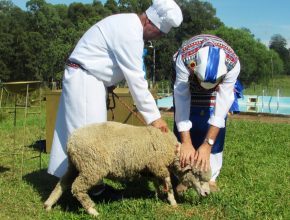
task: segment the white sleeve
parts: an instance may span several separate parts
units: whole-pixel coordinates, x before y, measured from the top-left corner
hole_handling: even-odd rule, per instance
[[[185,131],[189,131],[191,129],[192,125],[191,121],[189,120],[190,112],[190,108],[191,98],[189,81],[188,79],[190,74],[186,67],[185,67],[180,55],[178,55],[176,62],[176,68],[175,66],[176,74],[176,78],[174,86],[174,93],[175,115],[175,120],[177,128],[179,132]]]
[[[119,44],[117,48],[114,48],[114,52],[116,60],[119,66],[123,73],[129,87],[132,96],[139,111],[143,116],[147,124],[149,124],[161,117],[159,110],[153,97],[148,88],[148,84],[144,76],[145,74],[142,67],[143,63],[142,58],[144,43],[142,39],[139,40],[128,37],[128,39],[124,40]]]
[[[214,111],[214,113],[210,118],[208,122],[210,124],[217,127],[221,128],[225,127],[225,118],[234,100],[234,86],[236,82],[238,76],[240,72],[240,65],[239,61],[238,61],[233,69],[226,74],[226,76],[222,82],[218,87],[218,89],[216,97],[216,103]]]

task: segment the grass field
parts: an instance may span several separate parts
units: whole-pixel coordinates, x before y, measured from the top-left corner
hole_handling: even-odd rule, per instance
[[[278,76],[274,78],[269,80],[268,84],[264,84],[262,83],[258,84],[254,82],[253,81],[251,85],[244,85],[244,94],[247,95],[255,95],[262,96],[264,90],[264,95],[267,96],[277,96],[277,92],[279,89],[279,96],[282,97],[290,97],[290,76],[285,75],[287,76]],[[167,94],[172,92],[170,88],[171,88],[171,82],[165,81],[160,81],[162,82],[157,82],[158,92],[160,94]]]
[[[244,90],[245,95],[259,95],[259,96],[263,95],[263,89],[264,91],[264,95],[267,96],[277,96],[278,89],[279,91],[279,96],[286,97],[290,97],[290,76],[278,76],[280,77],[275,77],[273,80],[271,79],[268,84],[269,85],[257,84],[254,82],[248,87]]]
[[[289,124],[275,124],[245,121],[229,120],[224,155],[224,165],[218,181],[221,191],[210,195],[206,198],[199,198],[192,189],[178,199],[180,205],[176,208],[171,208],[163,198],[156,199],[152,183],[145,178],[129,183],[124,183],[105,181],[110,185],[120,194],[123,195],[123,199],[105,196],[94,198],[97,209],[101,214],[99,219],[229,219],[290,219],[290,128]],[[68,192],[64,195],[51,212],[47,213],[43,208],[43,203],[58,180],[46,173],[49,155],[44,153],[41,155],[42,163],[42,168],[39,167],[39,158],[31,159],[26,158],[39,155],[38,151],[33,148],[34,142],[45,138],[45,115],[42,115],[40,120],[35,116],[30,116],[27,121],[27,132],[23,132],[23,120],[19,120],[15,130],[11,116],[3,115],[0,124],[0,211],[0,220],[17,219],[23,220],[34,219],[72,219],[76,220],[93,219],[85,213],[78,202]],[[16,152],[20,153],[24,142],[26,143],[23,176],[21,176],[21,155],[10,155]],[[172,124],[172,118],[166,119]]]

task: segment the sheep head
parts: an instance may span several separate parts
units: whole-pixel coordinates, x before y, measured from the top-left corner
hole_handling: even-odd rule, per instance
[[[189,165],[183,168],[181,167],[179,157],[179,153],[178,148],[181,146],[177,146],[177,148],[176,155],[172,164],[173,172],[178,178],[180,182],[184,187],[185,188],[194,188],[199,195],[203,196],[207,196],[210,192],[209,183],[211,176],[211,169],[206,172],[200,170],[196,168]]]
[[[183,168],[181,172],[180,179],[181,184],[189,188],[194,188],[197,192],[198,194],[202,196],[206,196],[210,193],[209,182],[211,175],[211,171],[204,172],[197,169],[188,165],[187,167]]]

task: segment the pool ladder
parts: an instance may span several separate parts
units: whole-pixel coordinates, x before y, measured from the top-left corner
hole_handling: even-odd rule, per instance
[[[281,90],[277,89],[277,104],[276,113],[278,113],[279,108],[280,104],[279,106],[280,100],[280,91]],[[262,112],[264,112],[264,102],[265,90],[263,90],[262,101]],[[272,99],[273,96],[271,96],[271,97],[268,104],[269,108],[270,110],[271,108],[271,106],[270,106]]]
[[[257,107],[258,100],[258,96],[252,96],[254,97],[249,97],[248,99],[247,108],[247,112],[258,112],[258,105]]]

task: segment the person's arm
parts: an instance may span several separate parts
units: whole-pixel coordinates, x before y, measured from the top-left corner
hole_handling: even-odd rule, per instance
[[[209,138],[215,141],[220,129],[221,128],[225,127],[225,119],[230,107],[234,100],[234,86],[240,71],[240,64],[241,63],[237,62],[236,66],[228,73],[222,83],[219,85],[216,98],[216,103],[214,113],[210,118],[208,122],[211,125],[207,133],[206,138]],[[196,154],[197,158],[196,167],[200,167],[202,170],[207,171],[210,167],[210,155],[212,146],[211,146],[205,141],[198,149]]]
[[[197,167],[195,168],[200,168],[200,170],[204,171],[208,171],[210,167],[210,157],[212,146],[206,140],[210,139],[213,140],[214,143],[219,132],[220,128],[216,127],[211,125],[207,133],[205,140],[198,149],[195,156],[196,162],[195,166]]]
[[[144,44],[141,34],[139,37],[137,33],[128,34],[127,39],[120,39],[121,41],[115,49],[114,47],[114,54],[117,62],[119,66],[123,73],[126,80],[132,96],[137,108],[144,118],[147,124],[150,124],[164,131],[168,131],[168,127],[166,122],[162,118],[157,106],[155,100],[149,90],[147,81],[144,76],[142,57]]]
[[[226,76],[223,81],[222,81],[218,87],[217,93],[216,96],[216,102],[213,115],[210,118],[208,122],[211,125],[221,128],[225,127],[225,119],[230,108],[234,100],[234,86],[235,84],[240,71],[240,65],[239,61],[238,61],[234,68],[226,74]]]
[[[180,163],[182,168],[188,164],[194,164],[195,154],[195,149],[192,143],[190,132],[192,125],[191,121],[189,120],[190,112],[190,106],[191,98],[189,84],[188,80],[189,76],[189,72],[185,66],[179,54],[176,61],[176,80],[174,86],[174,93],[175,115],[175,121],[178,131],[180,135],[182,146],[180,150]]]

